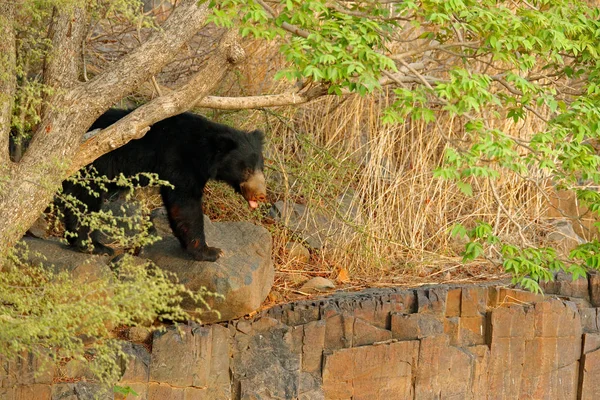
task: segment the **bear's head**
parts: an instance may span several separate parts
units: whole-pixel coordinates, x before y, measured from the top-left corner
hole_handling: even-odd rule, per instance
[[[266,201],[266,185],[263,170],[264,165],[263,152],[263,146],[264,136],[262,132],[258,130],[250,132],[235,131],[231,130],[227,134],[221,135],[218,140],[218,145],[219,151],[222,156],[217,169],[215,179],[226,182],[245,198],[250,208],[258,208],[258,202],[262,202]]]

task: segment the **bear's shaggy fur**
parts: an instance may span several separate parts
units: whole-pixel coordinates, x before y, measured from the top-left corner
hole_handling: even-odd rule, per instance
[[[141,172],[157,173],[160,179],[169,181],[175,188],[161,187],[161,195],[168,214],[171,229],[182,245],[196,260],[214,261],[219,257],[220,249],[208,246],[205,239],[202,208],[203,189],[208,180],[213,179],[226,182],[245,198],[251,208],[258,207],[257,201],[265,201],[266,190],[263,172],[263,135],[261,131],[245,132],[210,121],[203,117],[190,113],[182,113],[154,124],[144,137],[133,141],[99,158],[91,164],[100,175],[105,175],[111,179],[119,175],[131,176]],[[76,237],[69,238],[70,244],[82,251],[88,251],[84,241],[89,240],[90,232],[86,226],[80,226],[75,215],[66,208],[65,213],[66,231],[78,233]],[[69,181],[64,181],[63,192],[73,195],[83,202],[89,211],[98,211],[101,207],[104,196],[96,197],[90,195],[88,190]],[[89,129],[106,128],[126,115],[131,111],[112,109],[101,116]],[[95,253],[113,253],[111,249],[98,242],[93,233],[91,239]]]

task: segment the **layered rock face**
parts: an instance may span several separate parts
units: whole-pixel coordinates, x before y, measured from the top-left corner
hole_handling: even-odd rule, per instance
[[[125,369],[121,385],[132,387],[140,396],[129,395],[127,399],[394,399],[600,399],[600,316],[597,309],[597,278],[572,281],[564,280],[546,290],[558,293],[544,297],[498,285],[449,287],[444,285],[413,289],[376,289],[281,305],[262,312],[252,318],[219,324],[182,326],[183,336],[174,329],[153,333],[151,353],[139,344],[127,344],[132,357]],[[52,371],[36,376],[37,360],[26,359],[19,363],[3,363],[0,372],[0,399],[87,399],[90,392],[108,399],[121,397],[87,382],[53,383]]]

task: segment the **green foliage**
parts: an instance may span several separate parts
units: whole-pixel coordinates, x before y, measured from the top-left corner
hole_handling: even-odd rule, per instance
[[[149,233],[152,226],[149,217],[149,210],[142,209],[140,213],[129,215],[126,209],[122,205],[120,215],[116,215],[110,210],[102,210],[94,212],[88,212],[86,204],[71,194],[59,193],[61,206],[69,210],[78,220],[80,225],[89,227],[90,231],[96,230],[102,232],[112,238],[117,246],[129,249],[134,249],[154,243],[161,238]],[[79,171],[68,180],[74,184],[79,186],[92,196],[99,197],[102,192],[108,192],[109,188],[118,188],[126,201],[130,203],[134,200],[135,189],[141,187],[172,186],[166,181],[160,180],[156,174],[146,173],[137,174],[131,177],[126,177],[122,174],[112,180],[104,176],[99,176],[92,166]],[[65,236],[75,236],[76,232],[65,232]],[[60,208],[54,208],[54,212],[58,215],[62,213]],[[88,237],[87,243],[91,248],[92,244]],[[135,234],[127,234],[135,230]]]
[[[132,388],[128,386],[124,387],[116,385],[113,389],[114,393],[116,393],[125,396],[125,398],[129,395],[135,396],[139,396],[139,394],[132,389]]]
[[[327,83],[330,93],[340,94],[343,90],[365,94],[378,89],[381,76],[397,71],[396,62],[388,57],[391,48],[404,40],[411,40],[415,48],[393,58],[404,68],[414,55],[437,64],[428,75],[410,72],[416,83],[397,86],[393,91],[393,102],[384,113],[383,120],[391,124],[418,121],[434,125],[440,116],[455,121],[462,133],[461,139],[449,138],[444,161],[434,172],[434,177],[456,181],[459,189],[467,196],[473,195],[475,184],[490,180],[492,186],[505,172],[529,179],[541,173],[555,185],[566,188],[583,185],[577,196],[586,203],[592,212],[600,210],[599,195],[584,185],[598,184],[600,180],[600,159],[593,145],[600,140],[600,64],[597,60],[600,52],[600,10],[584,1],[550,0],[505,3],[491,0],[430,0],[383,3],[378,2],[334,3],[323,0],[300,1],[287,0],[265,5],[262,1],[214,0],[212,22],[232,28],[237,22],[243,35],[279,41],[281,51],[291,67],[277,73],[278,77]],[[533,282],[552,278],[550,272],[562,269],[577,275],[597,264],[572,257],[564,264],[551,249],[526,246],[515,253],[516,239],[482,237],[480,232],[468,232],[471,240],[466,249],[465,258],[472,259],[483,256],[487,245],[495,246],[506,240],[506,251],[500,251],[505,267],[525,288],[540,290]],[[502,126],[517,126],[533,119],[535,130],[525,137],[516,137]],[[437,50],[437,56],[422,55]]]
[[[410,90],[396,89],[396,101],[386,115],[387,122],[403,122],[407,117],[432,122],[431,114],[415,113],[415,109],[428,107],[462,121],[466,140],[452,143],[446,150],[444,164],[434,172],[438,178],[456,180],[463,193],[471,195],[473,179],[497,181],[504,171],[528,177],[541,171],[563,188],[578,186],[577,195],[596,214],[600,208],[598,192],[584,186],[598,184],[600,159],[593,145],[599,138],[599,91],[600,64],[597,60],[600,49],[600,11],[582,1],[549,0],[530,2],[501,3],[490,1],[453,0],[400,3],[397,11],[408,17],[423,30],[422,38],[434,38],[438,43],[458,55],[446,75],[437,77],[437,81]],[[559,260],[555,251],[547,248],[522,247],[504,242],[500,251],[506,271],[512,274],[514,281],[531,290],[539,291],[538,281],[553,279],[552,273],[562,269],[575,277],[584,275],[586,270],[600,268],[595,255],[600,249],[595,241],[580,246],[570,254],[568,260]],[[517,138],[491,125],[490,120],[500,121],[505,119],[517,124],[532,118],[539,120],[540,129],[529,138]],[[485,240],[474,231],[464,232],[470,239],[464,255],[467,260],[484,255]],[[563,91],[563,85],[572,87],[573,91]]]
[[[88,279],[85,283],[74,280],[71,274],[66,271],[57,271],[41,264],[33,265],[27,261],[29,255],[27,249],[20,247],[13,254],[10,261],[5,263],[0,278],[0,317],[2,321],[0,332],[0,353],[7,359],[18,357],[29,352],[57,361],[64,359],[74,359],[86,362],[99,381],[107,383],[116,382],[119,378],[120,369],[117,357],[123,357],[119,342],[110,331],[117,326],[124,325],[130,326],[151,324],[157,317],[172,320],[185,320],[191,318],[178,305],[184,294],[198,299],[207,293],[191,293],[178,283],[174,276],[149,263],[139,264],[126,257],[110,272],[94,280]]]
[[[451,231],[452,236],[468,238],[470,240],[466,245],[465,250],[463,253],[463,261],[471,261],[483,255],[484,251],[484,244],[493,244],[498,243],[499,239],[494,235],[492,233],[492,226],[484,222],[479,222],[473,229],[467,230],[463,225],[459,224],[454,225]]]
[[[324,0],[308,1],[290,0],[280,1],[276,8],[275,15],[255,1],[232,0],[221,0],[212,2],[213,12],[211,20],[218,25],[231,27],[235,18],[239,17],[240,29],[243,36],[252,35],[259,38],[270,39],[280,38],[282,52],[291,67],[277,72],[276,77],[301,80],[305,79],[328,83],[330,93],[340,94],[343,88],[362,94],[369,93],[380,87],[378,80],[383,71],[396,71],[395,63],[384,55],[386,43],[393,32],[396,21],[388,18],[391,10],[378,2],[354,4],[349,10],[331,7],[331,3]],[[286,38],[286,28],[291,26],[296,34]]]

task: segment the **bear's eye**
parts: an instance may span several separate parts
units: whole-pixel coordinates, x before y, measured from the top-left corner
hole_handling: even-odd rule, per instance
[[[247,179],[252,173],[252,168],[249,167],[246,162],[242,161],[241,161],[239,162],[238,163],[238,172],[239,170],[241,174],[243,178],[243,179]]]

